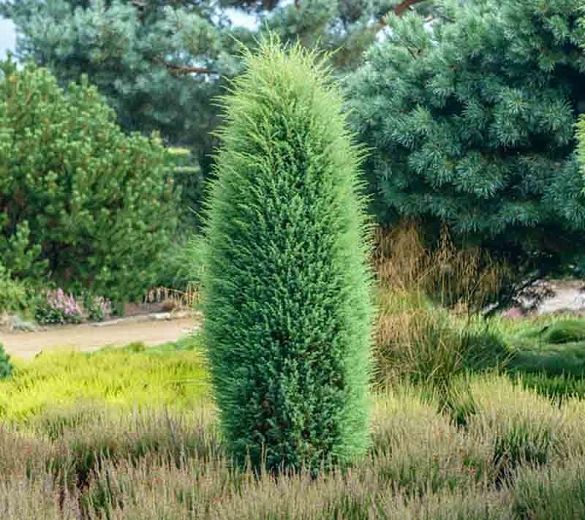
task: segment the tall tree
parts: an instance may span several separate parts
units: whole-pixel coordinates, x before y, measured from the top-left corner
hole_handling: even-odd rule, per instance
[[[211,144],[210,132],[217,123],[217,110],[212,100],[220,91],[226,77],[233,76],[240,68],[237,39],[246,45],[253,45],[255,33],[268,28],[280,34],[287,41],[298,40],[309,46],[317,44],[328,49],[339,49],[333,58],[340,67],[354,67],[360,62],[363,51],[374,41],[377,33],[384,25],[384,15],[395,9],[401,13],[412,4],[426,5],[430,1],[364,0],[154,0],[0,0],[0,13],[14,20],[18,30],[17,56],[23,60],[31,60],[50,69],[64,85],[85,73],[114,107],[123,126],[128,129],[146,132],[157,130],[172,144],[190,147],[203,159]],[[246,29],[233,25],[231,19],[239,12],[256,16],[256,28]]]
[[[215,125],[215,110],[210,108],[210,99],[219,92],[218,87],[222,76],[232,74],[238,65],[232,57],[232,36],[247,37],[236,30],[231,30],[227,19],[217,13],[213,2],[118,0],[20,0],[15,2],[0,2],[2,12],[14,21],[18,29],[17,56],[23,60],[31,60],[50,69],[63,84],[79,80],[83,73],[108,98],[124,128],[148,133],[157,129],[170,143],[188,145],[200,152],[208,148],[208,133]]]
[[[461,240],[486,245],[519,264],[528,263],[550,268],[560,267],[584,247],[585,215],[584,183],[576,165],[574,129],[577,115],[585,110],[585,56],[579,45],[585,40],[585,30],[578,22],[582,7],[582,0],[520,1],[475,0],[463,3],[447,0],[437,3],[442,16],[430,23],[419,16],[391,17],[388,38],[370,51],[365,65],[348,81],[355,126],[373,151],[369,161],[371,187],[376,196],[375,209],[381,221],[390,222],[403,217],[415,217],[436,228],[444,221]]]
[[[371,305],[366,255],[364,203],[358,194],[358,168],[360,152],[352,145],[342,112],[341,97],[329,79],[326,67],[298,45],[286,52],[273,42],[265,42],[257,55],[248,55],[246,72],[236,80],[232,94],[224,99],[227,122],[221,133],[223,145],[217,159],[217,180],[213,184],[207,232],[209,248],[203,275],[206,335],[212,376],[224,434],[234,456],[244,463],[248,456],[256,467],[265,462],[270,470],[318,469],[337,463],[345,463],[364,453],[368,444],[368,390]]]

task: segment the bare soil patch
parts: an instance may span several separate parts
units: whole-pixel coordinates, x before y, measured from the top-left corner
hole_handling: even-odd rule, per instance
[[[141,342],[149,346],[156,345],[177,340],[191,331],[199,327],[197,319],[190,317],[177,319],[143,320],[130,319],[120,320],[115,323],[98,326],[91,324],[72,325],[51,327],[44,330],[32,332],[14,332],[0,331],[0,340],[9,354],[23,358],[31,358],[42,351],[61,349],[74,349],[80,351],[93,351],[106,346],[120,346],[134,342]]]

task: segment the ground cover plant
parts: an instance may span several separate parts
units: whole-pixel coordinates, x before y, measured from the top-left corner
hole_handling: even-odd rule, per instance
[[[67,353],[42,354],[30,362],[17,361],[13,378],[0,383],[0,394],[11,396],[0,405],[0,513],[7,519],[39,518],[56,519],[256,519],[283,518],[311,520],[386,518],[427,519],[479,519],[580,518],[585,507],[584,484],[585,427],[582,420],[585,402],[568,394],[561,405],[505,377],[492,374],[469,376],[466,382],[467,393],[455,405],[464,410],[465,422],[457,426],[450,411],[441,406],[440,397],[406,383],[376,393],[374,398],[372,444],[365,459],[345,469],[314,475],[304,470],[277,477],[233,465],[223,442],[197,337],[150,350],[135,344],[119,350],[108,349],[91,354]],[[467,406],[463,398],[473,401],[473,407]]]
[[[296,46],[284,49],[274,38],[261,43],[258,55],[246,54],[246,71],[234,83],[231,93],[223,99],[226,123],[220,135],[222,146],[217,157],[217,180],[212,187],[208,214],[206,263],[203,276],[206,343],[223,432],[234,455],[242,461],[248,456],[256,468],[265,463],[270,470],[294,470],[306,465],[313,471],[351,461],[364,454],[368,443],[368,390],[370,371],[370,325],[372,313],[367,255],[365,203],[359,192],[359,152],[345,126],[340,97],[322,57]]]

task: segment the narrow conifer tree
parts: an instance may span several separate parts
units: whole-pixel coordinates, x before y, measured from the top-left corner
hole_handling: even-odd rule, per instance
[[[358,167],[361,159],[346,128],[340,97],[321,58],[298,47],[283,49],[276,41],[264,41],[256,55],[246,54],[246,70],[223,101],[226,123],[221,132],[222,147],[217,157],[217,176],[208,206],[207,261],[204,278],[205,329],[213,382],[223,433],[234,458],[243,462],[248,456],[255,467],[265,464],[269,470],[316,469],[348,462],[366,451],[368,440],[368,385],[370,369],[370,336],[371,308],[364,203],[359,194]]]

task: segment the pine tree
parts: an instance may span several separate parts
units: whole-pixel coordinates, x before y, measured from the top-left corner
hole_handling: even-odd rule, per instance
[[[226,124],[221,133],[222,147],[217,158],[217,180],[213,186],[209,212],[207,266],[204,272],[206,331],[214,387],[224,434],[234,456],[241,461],[248,455],[256,468],[264,461],[270,470],[309,468],[315,472],[323,465],[346,462],[365,452],[368,440],[368,394],[370,327],[369,277],[366,265],[363,204],[358,192],[359,153],[351,144],[341,111],[341,99],[321,61],[298,46],[286,51],[272,41],[263,42],[258,55],[246,54],[246,72],[235,81],[231,94],[224,99]]]
[[[365,0],[297,0],[293,3],[282,0],[147,0],[0,0],[0,14],[12,18],[19,31],[17,56],[24,61],[30,60],[51,70],[63,85],[79,80],[84,73],[116,111],[121,125],[128,130],[137,130],[147,134],[156,129],[170,145],[190,147],[205,175],[209,169],[209,154],[214,144],[212,132],[218,122],[218,114],[213,100],[222,90],[226,80],[239,72],[241,67],[236,41],[252,47],[256,36],[267,29],[277,32],[284,40],[336,51],[332,59],[341,70],[351,69],[359,64],[364,50],[374,41],[379,30],[385,26],[384,15],[395,8],[402,13],[405,5],[426,8],[431,1]],[[233,13],[225,8],[255,14],[258,27],[251,29],[235,26],[231,21]]]
[[[97,294],[122,302],[141,296],[153,281],[161,256],[173,236],[176,225],[176,201],[172,183],[168,178],[166,154],[158,138],[148,139],[136,134],[126,135],[115,122],[115,115],[95,89],[86,84],[71,85],[65,90],[59,87],[55,78],[46,70],[30,65],[19,70],[13,62],[0,62],[0,262],[17,279],[40,280],[49,275],[54,283],[71,290],[91,289]]]
[[[393,222],[402,217],[414,217],[436,229],[445,221],[461,241],[479,243],[505,255],[517,265],[528,263],[549,269],[561,267],[584,245],[585,214],[584,183],[575,161],[574,125],[578,114],[585,111],[585,56],[579,45],[585,40],[585,29],[578,22],[582,7],[582,0],[518,1],[475,0],[463,3],[446,0],[438,3],[441,16],[430,23],[415,15],[391,18],[387,40],[374,47],[368,54],[367,63],[348,82],[355,124],[364,142],[375,150],[368,163],[372,191],[376,194],[375,210],[382,222]]]

